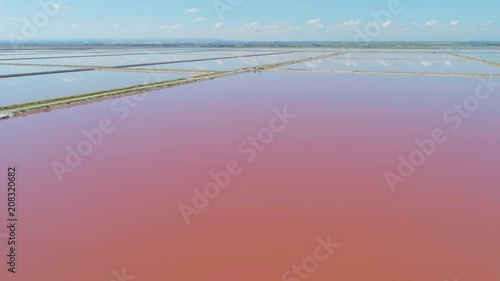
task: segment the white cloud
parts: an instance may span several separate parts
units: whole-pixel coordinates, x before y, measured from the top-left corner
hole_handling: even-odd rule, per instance
[[[454,27],[458,25],[459,23],[459,21],[457,20],[453,20],[455,21],[452,21],[448,24],[452,27]]]
[[[318,24],[320,21],[320,19],[312,19],[308,21],[307,20],[306,25],[312,26]]]
[[[259,22],[251,22],[253,23],[246,24],[242,26],[239,30],[240,32],[247,31],[254,31],[258,29],[260,27]]]
[[[202,17],[198,17],[194,19],[193,18],[193,22],[197,23],[205,20],[206,19]]]
[[[165,24],[161,26],[160,25],[160,30],[162,30],[168,28],[168,26],[169,25]]]
[[[215,29],[219,29],[223,28],[223,24],[224,23],[221,22],[217,23],[214,27]]]
[[[283,33],[297,31],[302,29],[303,28],[299,26],[295,26],[282,23],[275,23],[263,26],[262,25],[262,30],[267,31],[273,33]]]
[[[309,26],[312,26],[315,30],[317,29],[321,29],[325,27],[326,26],[322,23],[319,22],[322,20],[318,19],[312,19],[308,21],[305,24]]]
[[[21,19],[17,17],[5,16],[0,16],[0,19],[3,19],[13,21],[20,21]]]
[[[238,33],[247,32],[258,32],[277,33],[281,33],[292,32],[297,31],[303,29],[301,28],[303,27],[299,26],[290,25],[282,23],[274,23],[266,25],[262,25],[258,22],[253,22],[244,25],[237,30]]]
[[[384,26],[382,27],[386,28],[392,24],[394,22],[391,20],[387,21],[381,25]]]
[[[352,20],[345,22],[341,23],[340,26],[345,27],[353,27],[357,26],[361,24],[361,21],[358,19],[354,20]]]
[[[435,20],[431,20],[425,23],[426,28],[427,27],[431,27],[437,25],[439,22]]]
[[[199,9],[195,7],[191,8],[186,9],[186,12],[189,13],[195,13],[199,11]]]
[[[71,6],[62,5],[58,3],[55,3],[50,6],[53,10],[58,11],[66,9],[69,9],[70,7]]]
[[[492,25],[494,23],[492,21],[488,21],[486,22],[481,26],[483,27],[487,27]]]
[[[489,29],[493,27],[494,23],[493,21],[486,21],[486,22],[479,26],[479,30],[482,31],[488,30]]]
[[[176,30],[180,28],[181,26],[181,24],[177,24],[171,27],[172,30]]]

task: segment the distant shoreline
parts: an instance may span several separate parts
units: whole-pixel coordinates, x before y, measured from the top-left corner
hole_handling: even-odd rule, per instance
[[[475,41],[453,42],[380,42],[375,41],[371,42],[328,42],[320,41],[316,42],[300,41],[292,41],[288,42],[282,41],[263,41],[259,42],[204,40],[196,41],[182,40],[170,42],[151,40],[147,41],[141,40],[112,40],[106,41],[90,40],[88,41],[46,41],[16,42],[0,41],[0,51],[9,50],[28,50],[53,49],[63,49],[73,50],[95,48],[135,48],[139,47],[150,48],[239,48],[243,49],[248,48],[349,48],[372,49],[461,49],[465,48],[470,49],[478,48],[485,49],[500,49],[500,41]]]

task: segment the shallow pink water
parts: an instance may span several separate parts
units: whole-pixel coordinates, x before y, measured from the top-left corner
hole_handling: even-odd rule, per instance
[[[0,265],[0,280],[74,281],[113,280],[113,269],[135,276],[135,280],[241,280],[280,281],[285,272],[312,255],[318,245],[317,238],[328,238],[341,245],[305,279],[364,281],[417,280],[442,281],[448,279],[493,281],[500,279],[500,211],[498,183],[500,178],[499,98],[493,94],[456,132],[441,118],[444,112],[473,93],[479,80],[454,78],[265,73],[233,77],[151,93],[124,120],[120,119],[122,111],[114,112],[109,101],[0,122],[1,183],[5,182],[6,165],[17,165],[19,172],[19,242],[17,275],[7,274],[5,262]],[[428,138],[436,127],[442,127],[450,138],[392,194],[384,177],[384,172],[397,170],[399,155],[408,156],[415,148],[414,140]],[[193,188],[202,189],[211,179],[208,172],[223,170],[230,160],[238,161],[243,171],[198,215],[193,216],[187,226],[177,206],[182,203],[192,205]],[[65,174],[61,184],[51,166],[54,161],[64,162],[66,146],[75,147],[83,139],[82,130],[96,129],[103,118],[109,118],[115,128],[71,174]],[[297,117],[250,163],[236,149],[250,136],[269,126],[274,110],[285,107]],[[2,188],[0,221],[5,222],[5,188]],[[5,261],[6,244],[3,239],[0,248]]]

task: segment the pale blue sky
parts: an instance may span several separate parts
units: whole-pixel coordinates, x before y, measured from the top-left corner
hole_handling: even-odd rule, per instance
[[[245,40],[356,40],[362,38],[366,40],[500,40],[500,27],[499,22],[500,0],[488,0],[461,1],[453,0],[264,0],[92,0],[0,0],[0,40],[6,40],[10,37],[33,40],[40,39],[84,39],[129,38],[133,39],[160,38],[211,38]],[[374,13],[383,10],[386,16],[377,18]]]

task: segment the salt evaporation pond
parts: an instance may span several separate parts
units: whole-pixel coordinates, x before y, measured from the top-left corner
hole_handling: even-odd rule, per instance
[[[179,54],[163,54],[141,55],[112,56],[90,57],[60,58],[50,59],[22,60],[8,61],[11,63],[25,63],[49,65],[68,65],[91,66],[116,66],[129,64],[148,63],[152,63],[165,61],[166,62],[170,61],[185,60],[199,59],[214,58],[218,56],[217,54],[196,54],[198,53],[188,54],[181,53]]]
[[[138,49],[135,48],[131,49],[106,49],[84,50],[59,50],[55,51],[45,50],[40,50],[32,52],[22,51],[3,52],[0,56],[0,61],[9,60],[7,61],[24,60],[28,60],[34,58],[47,59],[52,57],[81,56],[126,56],[130,55],[153,54],[168,54],[183,53],[187,54],[200,52],[200,49],[172,49],[168,48],[156,49]]]
[[[437,60],[445,61],[454,60],[460,60],[460,58],[446,53],[441,53],[433,51],[423,51],[419,52],[415,51],[405,51],[401,50],[388,52],[387,50],[382,51],[350,50],[345,54],[337,56],[335,59],[349,59],[372,60],[428,60],[432,61]]]
[[[259,59],[263,55],[258,53],[232,52],[226,52],[186,52],[172,53],[131,55],[115,56],[78,57],[58,58],[29,59],[17,60],[8,60],[9,63],[39,64],[46,65],[66,65],[89,66],[117,66],[133,64],[150,63],[167,62],[202,59],[215,59],[224,57],[245,56],[258,55]],[[275,51],[268,54],[280,53]],[[306,54],[302,54],[302,58]]]
[[[90,71],[58,74],[42,75],[0,79],[0,106],[5,106],[69,96],[111,89],[171,80],[188,77],[188,74],[147,73]]]
[[[51,67],[26,66],[10,65],[1,65],[0,63],[0,76],[3,75],[21,74],[30,73],[45,72],[52,71],[67,70],[71,70],[71,68]]]
[[[296,69],[319,70],[357,71],[397,72],[411,72],[434,73],[474,74],[500,74],[500,68],[477,62],[464,60],[460,61],[454,60],[441,61],[421,59],[422,60],[397,60],[381,59],[377,60],[357,59],[323,59],[321,60],[315,60],[297,64],[282,67],[282,69]]]
[[[18,280],[109,280],[111,269],[121,269],[141,280],[215,280],[268,281],[283,280],[283,274],[313,254],[320,238],[341,244],[314,272],[310,280],[443,280],[458,277],[462,280],[497,281],[499,275],[500,245],[499,188],[500,100],[493,96],[482,101],[477,109],[455,130],[443,118],[443,113],[471,97],[481,81],[470,78],[381,76],[280,73],[260,73],[225,78],[151,93],[136,100],[112,100],[0,122],[2,137],[1,162],[18,166],[22,215],[22,227],[18,237],[22,269],[17,274]],[[388,186],[383,173],[397,169],[399,155],[406,157],[417,148],[413,141],[429,138],[435,128],[442,128],[448,138],[393,194]],[[209,172],[222,170],[234,159],[243,171],[186,226],[178,207],[180,203],[191,204],[194,188],[201,188],[211,181]],[[60,182],[52,168],[54,162],[66,163],[67,152],[85,140],[82,130],[94,130],[103,121],[111,124],[112,131]],[[270,125],[275,110],[286,108],[295,118],[248,163],[248,155],[236,152],[241,143]],[[1,280],[7,279],[7,271],[0,271]],[[1,243],[0,250],[5,253],[6,243]],[[5,212],[0,212],[0,220],[5,221]]]
[[[175,63],[159,65],[134,67],[132,68],[149,69],[153,68],[158,69],[194,70],[202,70],[223,71],[234,70],[242,68],[255,67],[269,64],[273,64],[288,61],[311,57],[315,57],[329,54],[331,53],[305,52],[296,52],[298,53],[283,54],[266,56],[246,57],[227,59],[217,59],[204,61],[181,63]],[[336,54],[332,52],[331,54]]]
[[[489,53],[491,54],[485,53],[480,53],[482,54],[478,54],[466,55],[468,56],[479,59],[483,60],[492,61],[490,62],[500,63],[500,53]]]

